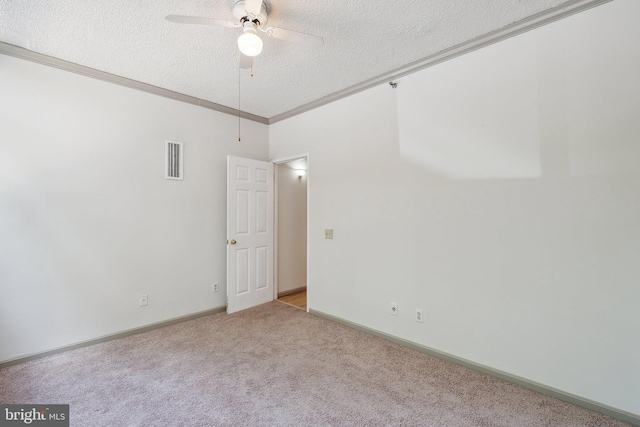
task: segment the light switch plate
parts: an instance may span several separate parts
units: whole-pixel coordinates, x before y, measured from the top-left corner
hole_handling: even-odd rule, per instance
[[[333,239],[333,229],[325,229],[325,239]]]

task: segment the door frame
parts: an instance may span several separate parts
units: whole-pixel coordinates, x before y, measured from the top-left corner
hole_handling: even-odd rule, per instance
[[[310,176],[309,172],[310,166],[310,157],[309,153],[302,154],[269,160],[274,164],[274,257],[273,255],[274,263],[273,269],[274,275],[274,300],[278,299],[278,286],[279,288],[278,275],[279,243],[278,234],[278,199],[279,195],[278,176],[278,169],[277,165],[287,163],[296,160],[303,159],[307,159],[307,167],[306,180],[307,192],[306,203],[307,207],[306,222],[306,244],[307,250],[306,257],[307,271],[306,275],[307,297],[307,307],[306,311],[309,312],[309,294],[310,296],[309,269],[310,250],[309,239],[310,232],[309,223],[310,189]]]

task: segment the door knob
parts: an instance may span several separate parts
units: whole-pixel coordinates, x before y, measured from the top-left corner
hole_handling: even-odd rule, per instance
[[[233,245],[235,245],[237,243],[235,239],[231,239],[233,240],[230,240],[230,244]]]

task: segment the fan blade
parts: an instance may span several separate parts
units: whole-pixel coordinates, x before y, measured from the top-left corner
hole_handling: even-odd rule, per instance
[[[240,68],[243,69],[248,69],[252,68],[253,58],[240,53]]]
[[[230,28],[238,27],[238,25],[232,22],[220,19],[199,17],[188,16],[180,15],[167,15],[165,20],[175,23],[191,24],[208,25],[220,26]]]
[[[265,31],[269,36],[275,38],[312,47],[320,47],[325,43],[322,37],[315,36],[275,27],[268,27]]]
[[[256,17],[260,15],[261,10],[262,6],[262,0],[245,0],[245,11],[256,16]]]

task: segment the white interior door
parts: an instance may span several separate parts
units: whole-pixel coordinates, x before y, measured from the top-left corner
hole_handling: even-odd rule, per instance
[[[268,162],[228,156],[227,169],[227,313],[232,313],[273,300],[274,291],[273,286],[273,193],[274,183],[273,164]]]

